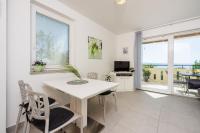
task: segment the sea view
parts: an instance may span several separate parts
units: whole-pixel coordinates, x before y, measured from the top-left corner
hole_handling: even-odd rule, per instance
[[[153,63],[149,64],[151,63],[143,63],[143,65],[148,66],[153,66],[153,68],[167,68],[168,66],[168,64],[155,63],[151,64]],[[192,69],[193,64],[174,64],[174,68],[187,69]],[[199,64],[199,66],[200,66],[200,65]]]

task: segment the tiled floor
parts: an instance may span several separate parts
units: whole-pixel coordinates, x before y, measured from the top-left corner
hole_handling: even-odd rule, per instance
[[[200,133],[200,100],[191,98],[183,97],[158,94],[153,93],[149,92],[139,91],[134,92],[118,93],[118,110],[116,113],[112,101],[111,96],[108,100],[106,123],[106,127],[103,133]],[[100,107],[95,103],[95,100],[92,100],[89,105],[89,114],[98,120],[103,122],[102,115],[100,111]]]
[[[107,108],[106,123],[105,121],[106,128],[101,133],[200,133],[200,100],[196,99],[176,96],[171,96],[154,93],[141,91],[137,91],[135,92],[130,92],[118,93],[118,109],[117,113],[114,106],[114,102],[111,95],[107,100]],[[89,101],[88,112],[90,116],[94,118],[98,121],[104,123],[103,118],[103,111],[102,106],[98,104],[98,98],[94,98]],[[32,129],[31,133],[35,133],[35,129]]]

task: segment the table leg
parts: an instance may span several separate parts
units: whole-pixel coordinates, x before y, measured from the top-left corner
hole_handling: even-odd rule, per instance
[[[86,127],[87,125],[87,99],[78,99],[74,97],[71,97],[70,100],[70,106],[71,110],[77,113],[82,115],[82,121],[83,127]],[[81,120],[77,121],[77,124],[80,128],[80,121]]]

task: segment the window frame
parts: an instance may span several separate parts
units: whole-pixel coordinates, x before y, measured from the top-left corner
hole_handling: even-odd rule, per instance
[[[69,52],[69,57],[68,55],[69,60],[68,64],[74,64],[73,61],[74,45],[71,44],[74,44],[73,40],[74,35],[72,34],[74,34],[73,30],[74,32],[73,20],[72,20],[66,16],[56,11],[45,8],[32,4],[31,7],[31,48],[30,53],[31,51],[30,60],[30,73],[32,74],[49,73],[64,72],[62,67],[58,68],[52,69],[45,69],[45,71],[41,72],[34,72],[32,69],[32,65],[36,59],[36,25],[36,16],[38,12],[40,14],[46,16],[59,22],[64,23],[68,25],[69,25],[69,41],[68,39],[69,46],[68,44]],[[51,68],[53,66],[51,65],[47,65],[47,67]]]

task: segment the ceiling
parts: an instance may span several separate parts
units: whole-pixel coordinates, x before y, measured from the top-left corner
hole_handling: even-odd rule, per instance
[[[71,8],[88,17],[97,23],[103,26],[109,30],[117,34],[123,33],[150,27],[158,26],[163,24],[175,22],[176,21],[190,18],[200,16],[200,0],[127,0],[127,3],[123,5],[116,5],[114,0],[59,0]]]

